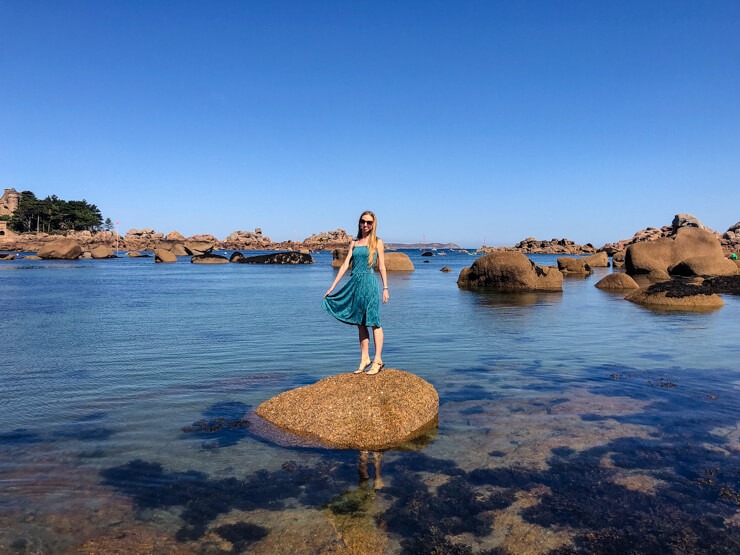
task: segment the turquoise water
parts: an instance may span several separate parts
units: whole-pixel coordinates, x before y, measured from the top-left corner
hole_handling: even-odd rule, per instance
[[[610,269],[600,269],[588,278],[567,278],[562,293],[505,295],[463,291],[456,286],[457,274],[475,258],[455,252],[428,258],[409,250],[416,272],[389,275],[391,301],[381,309],[386,338],[383,358],[388,366],[414,372],[434,384],[441,396],[439,431],[416,451],[389,451],[382,456],[381,479],[359,480],[357,453],[280,447],[254,434],[239,420],[260,402],[284,390],[357,368],[357,330],[332,320],[319,305],[334,276],[329,253],[316,253],[314,265],[298,266],[156,264],[149,258],[60,262],[19,260],[0,263],[0,399],[0,553],[160,552],[187,553],[359,553],[363,552],[616,553],[734,553],[740,551],[739,298],[724,295],[725,307],[712,313],[652,312],[593,286]],[[211,431],[191,431],[190,425],[217,421],[228,425]],[[554,264],[555,256],[533,256],[539,264]]]

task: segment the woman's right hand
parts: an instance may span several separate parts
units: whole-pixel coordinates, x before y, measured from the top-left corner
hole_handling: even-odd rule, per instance
[[[328,289],[324,295],[324,297],[325,297],[329,296],[332,292],[334,288],[335,287],[332,287]]]

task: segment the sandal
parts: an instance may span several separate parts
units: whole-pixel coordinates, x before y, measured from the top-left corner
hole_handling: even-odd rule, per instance
[[[360,374],[363,373],[366,368],[371,365],[371,362],[369,358],[367,361],[361,361],[360,365],[357,370],[356,370],[352,373],[356,374]]]
[[[383,369],[385,365],[382,361],[374,361],[371,366],[370,368],[371,369],[366,372],[368,375],[374,375],[378,373]]]

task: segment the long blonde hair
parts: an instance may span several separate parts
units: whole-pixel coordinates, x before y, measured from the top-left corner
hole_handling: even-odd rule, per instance
[[[370,215],[373,219],[373,224],[369,233],[368,234],[367,245],[369,253],[368,256],[368,266],[372,266],[374,262],[374,257],[377,250],[377,238],[376,233],[377,223],[377,219],[375,215],[372,211],[365,211],[360,216],[358,223],[358,231],[357,235],[358,239],[363,237],[363,232],[361,224],[359,222],[363,216]]]

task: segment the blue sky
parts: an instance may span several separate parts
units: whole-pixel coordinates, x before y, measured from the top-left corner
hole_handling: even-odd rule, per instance
[[[511,245],[530,235],[542,240],[560,236],[598,246],[627,237],[648,226],[669,225],[675,213],[692,213],[707,225],[722,232],[740,219],[740,1],[722,1],[370,1],[33,1],[0,1],[0,186],[94,203],[124,231],[148,226],[164,232],[227,234],[259,227],[274,240],[303,239],[313,233],[341,227],[353,233],[362,210],[376,211],[380,236],[389,242],[455,242],[464,246]]]

